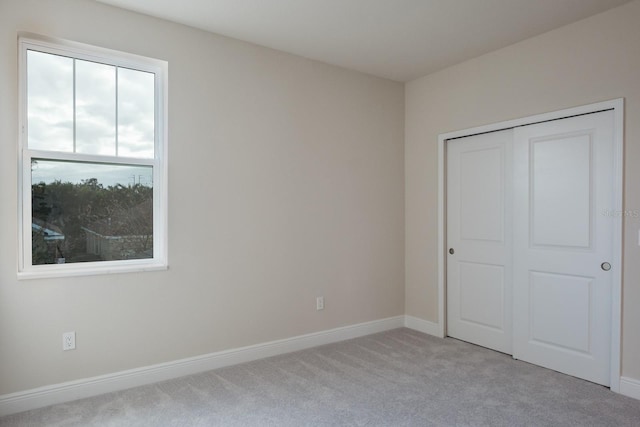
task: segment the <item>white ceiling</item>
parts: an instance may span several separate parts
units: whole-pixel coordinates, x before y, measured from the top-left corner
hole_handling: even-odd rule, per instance
[[[184,24],[204,30],[397,81],[408,81],[463,61],[590,16],[625,3],[630,0],[97,0],[105,3]]]

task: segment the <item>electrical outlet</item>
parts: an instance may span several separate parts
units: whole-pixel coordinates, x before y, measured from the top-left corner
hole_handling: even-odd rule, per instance
[[[76,347],[76,338],[74,330],[73,332],[69,332],[63,333],[63,350],[65,351],[70,350],[74,350]]]
[[[323,310],[324,308],[324,297],[317,297],[316,302],[316,309],[319,310]]]

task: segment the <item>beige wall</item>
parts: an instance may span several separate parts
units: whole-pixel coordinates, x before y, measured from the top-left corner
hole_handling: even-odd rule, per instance
[[[438,320],[436,247],[437,233],[437,138],[439,134],[565,108],[622,97],[626,99],[625,152],[625,209],[640,211],[640,104],[640,0],[624,6],[477,58],[406,84],[405,170],[406,182],[406,288],[406,314],[434,321]],[[640,379],[640,309],[640,248],[638,244],[639,218],[626,218],[624,236],[623,375]]]
[[[84,0],[4,0],[0,1],[0,245],[0,395],[47,385],[403,314],[404,310],[404,85],[372,77]],[[169,246],[170,270],[163,272],[17,281],[17,33],[19,29],[159,58],[169,61]],[[61,352],[61,333],[72,330],[77,331],[77,351]],[[315,297],[325,296],[326,310],[315,311]]]

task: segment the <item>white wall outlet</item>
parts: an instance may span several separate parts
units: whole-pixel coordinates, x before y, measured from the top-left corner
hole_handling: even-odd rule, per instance
[[[316,300],[316,309],[319,310],[323,310],[324,308],[324,297],[317,297]]]
[[[76,347],[76,338],[74,330],[73,332],[69,332],[63,333],[63,350],[65,351],[70,350],[74,350]]]

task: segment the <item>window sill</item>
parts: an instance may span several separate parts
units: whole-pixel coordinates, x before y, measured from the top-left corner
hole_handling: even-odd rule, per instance
[[[124,273],[133,273],[168,270],[168,266],[165,262],[155,261],[140,262],[139,260],[133,260],[132,261],[100,262],[99,266],[94,263],[55,265],[47,265],[35,266],[26,271],[19,271],[16,276],[19,280],[42,279],[81,276],[104,275]]]

